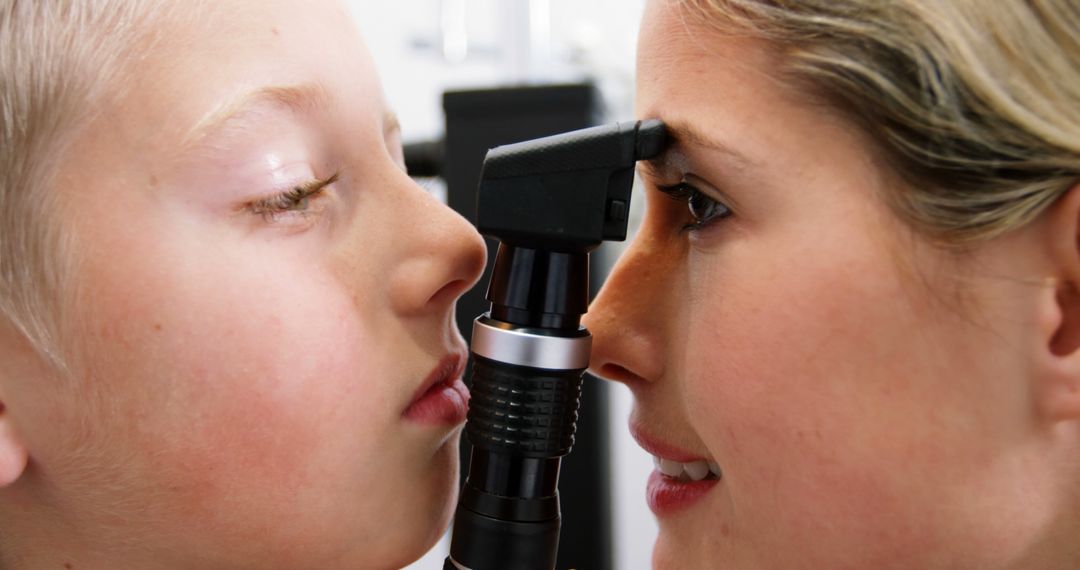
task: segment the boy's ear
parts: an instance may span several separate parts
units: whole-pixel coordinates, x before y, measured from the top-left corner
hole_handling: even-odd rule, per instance
[[[1050,207],[1044,220],[1049,249],[1053,285],[1043,292],[1040,325],[1043,346],[1041,362],[1034,394],[1042,417],[1053,422],[1065,420],[1080,420],[1080,184],[1076,184]]]

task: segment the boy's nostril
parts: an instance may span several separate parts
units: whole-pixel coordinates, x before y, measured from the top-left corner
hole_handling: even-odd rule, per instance
[[[428,300],[428,305],[452,305],[457,299],[461,295],[468,290],[470,283],[469,281],[459,279],[447,283],[432,295]]]

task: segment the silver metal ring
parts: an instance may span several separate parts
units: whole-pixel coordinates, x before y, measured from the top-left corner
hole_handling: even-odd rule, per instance
[[[459,563],[451,557],[447,557],[453,565],[453,566],[459,570],[472,570]]]
[[[553,370],[573,370],[587,368],[591,349],[592,337],[586,333],[584,336],[567,338],[534,334],[518,330],[501,328],[482,322],[483,316],[474,321],[471,350],[475,354],[493,360],[510,364]]]

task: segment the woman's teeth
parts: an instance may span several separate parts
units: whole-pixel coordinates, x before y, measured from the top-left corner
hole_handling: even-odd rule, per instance
[[[713,461],[706,461],[702,460],[684,463],[653,456],[654,462],[657,469],[667,477],[683,481],[698,481],[706,479],[719,479],[721,476],[721,471],[719,465]]]

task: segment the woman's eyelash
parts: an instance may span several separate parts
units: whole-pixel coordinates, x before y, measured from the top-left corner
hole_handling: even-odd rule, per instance
[[[684,180],[676,184],[667,186],[657,185],[658,190],[674,200],[686,203],[693,222],[684,225],[683,230],[695,231],[702,229],[714,222],[729,217],[732,213],[731,209],[726,205],[714,199],[691,184]]]
[[[268,221],[272,221],[277,215],[287,212],[296,212],[302,214],[306,213],[309,199],[338,180],[340,174],[336,173],[327,178],[315,180],[296,186],[289,190],[258,199],[248,204],[248,209],[252,212],[261,216]]]

